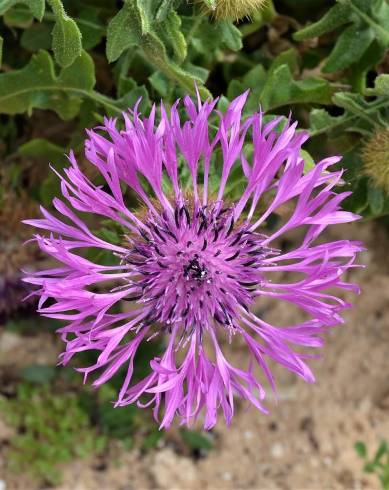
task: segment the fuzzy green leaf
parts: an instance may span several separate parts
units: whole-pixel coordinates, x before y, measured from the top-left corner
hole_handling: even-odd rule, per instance
[[[41,50],[50,50],[52,42],[51,37],[52,25],[44,22],[40,23],[36,23],[31,26],[23,31],[20,42],[21,46],[25,49],[29,51],[34,52]]]
[[[82,37],[82,44],[84,49],[87,50],[91,49],[101,42],[106,30],[103,24],[100,20],[96,11],[96,9],[87,7],[81,11],[78,16],[75,20],[80,30]]]
[[[320,36],[337,28],[346,23],[350,22],[351,18],[350,13],[350,9],[345,5],[338,3],[329,10],[319,21],[304,28],[296,32],[293,37],[297,41],[301,41]]]
[[[59,75],[55,73],[53,61],[48,52],[42,51],[32,57],[31,61],[22,69],[0,74],[0,113],[13,114],[26,112],[31,113],[33,108],[54,109],[62,118],[67,119],[74,117],[78,113],[81,102],[81,97],[86,95],[93,89],[95,82],[93,61],[85,51],[70,67],[62,69]]]
[[[218,28],[220,32],[222,41],[226,47],[234,51],[239,51],[242,47],[242,35],[240,31],[232,22],[228,21],[222,21],[218,23]]]
[[[60,0],[48,0],[49,3],[54,13],[56,20],[52,33],[53,39],[53,48],[55,60],[62,67],[69,67],[81,54],[82,48],[81,33],[75,21],[67,15]]]
[[[389,97],[389,75],[387,74],[382,74],[377,77],[375,81],[375,85],[374,92],[375,95],[381,95]]]
[[[162,2],[157,11],[155,19],[158,22],[164,21],[170,13],[175,6],[175,5],[179,3],[179,1],[175,0],[162,0]]]
[[[375,38],[374,31],[370,28],[361,28],[358,24],[353,24],[344,31],[339,37],[326,63],[323,68],[323,72],[330,73],[345,69],[357,62],[363,55]]]
[[[163,22],[160,23],[155,26],[155,31],[166,47],[169,47],[172,53],[172,59],[180,64],[184,61],[187,55],[187,44],[185,38],[180,30],[181,26],[181,19],[176,12],[172,11]]]
[[[268,72],[270,77],[278,67],[284,65],[288,66],[292,74],[298,72],[300,63],[300,56],[297,49],[291,48],[283,52],[274,59],[270,67]]]
[[[326,80],[316,77],[312,77],[299,81],[294,81],[288,65],[281,65],[274,71],[272,76],[268,78],[260,97],[260,102],[265,110],[271,110],[286,105],[301,103],[309,103],[326,104],[330,103],[335,89]]]
[[[65,150],[64,148],[49,141],[43,138],[34,138],[23,144],[18,148],[18,153],[23,156],[35,158],[42,158],[45,162],[49,162],[55,165],[56,161],[57,162],[65,163],[66,159],[65,154]]]
[[[191,93],[195,93],[195,83],[199,84],[199,90],[202,96],[205,97],[211,96],[205,87],[202,87],[202,81],[200,77],[192,74],[182,68],[176,63],[169,59],[164,43],[161,40],[155,33],[151,32],[142,38],[142,47],[148,59],[163,73],[169,78],[179,84],[187,91]]]
[[[108,24],[106,53],[109,62],[112,62],[118,59],[123,52],[130,47],[138,45],[140,42],[142,34],[142,22],[139,10],[133,2],[126,2],[122,8]]]
[[[0,16],[2,15],[15,5],[18,4],[23,4],[29,7],[30,10],[36,19],[40,21],[42,20],[45,10],[45,0],[0,0]]]
[[[13,7],[6,12],[3,17],[4,22],[7,26],[12,27],[20,28],[24,29],[30,27],[33,21],[33,15],[31,11],[27,8],[23,8]]]

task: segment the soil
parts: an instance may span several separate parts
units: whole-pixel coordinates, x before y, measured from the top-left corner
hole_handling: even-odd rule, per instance
[[[389,358],[388,354],[389,332],[389,262],[387,256],[389,239],[384,230],[369,222],[337,229],[328,233],[327,238],[356,238],[364,241],[368,249],[361,258],[367,269],[353,269],[347,278],[362,285],[362,294],[356,298],[349,294],[355,306],[345,313],[346,324],[335,329],[328,335],[322,358],[312,362],[317,379],[316,385],[307,385],[278,366],[273,367],[278,383],[279,402],[270,399],[271,415],[267,416],[240,405],[230,429],[220,423],[213,432],[214,446],[206,457],[194,458],[182,453],[172,437],[153,451],[143,454],[139,450],[125,451],[112,443],[103,466],[96,460],[77,460],[64,467],[64,478],[59,490],[128,490],[175,489],[179,490],[202,489],[320,490],[345,489],[365,489],[374,490],[380,488],[377,477],[362,473],[363,463],[355,453],[354,445],[357,440],[363,440],[371,452],[375,451],[381,439],[389,437]],[[0,366],[37,362],[51,362],[56,355],[56,347],[46,335],[38,336],[21,343],[8,332],[0,340]],[[264,302],[262,307],[268,321],[297,320],[298,315],[292,307]],[[4,462],[0,462],[0,477],[8,490],[34,490],[38,488],[24,476],[4,474]],[[245,356],[244,346],[238,343],[231,355],[236,363]],[[0,441],[9,438],[10,429],[0,421]],[[225,346],[231,352],[232,346]]]

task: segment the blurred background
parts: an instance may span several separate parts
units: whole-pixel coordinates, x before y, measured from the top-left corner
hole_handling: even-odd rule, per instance
[[[385,0],[273,0],[261,1],[183,0],[0,0],[0,490],[54,488],[65,490],[129,489],[389,489],[389,262],[389,3]],[[212,431],[181,429],[178,424],[168,431],[159,431],[149,412],[132,407],[113,409],[111,404],[121,380],[116,378],[97,391],[82,385],[81,377],[72,367],[56,368],[62,346],[55,332],[61,322],[38,317],[34,297],[22,302],[30,290],[21,281],[22,270],[41,269],[46,260],[33,245],[22,246],[33,232],[20,220],[39,216],[39,203],[50,208],[52,198],[60,193],[58,180],[48,164],[60,171],[66,164],[65,154],[73,147],[90,179],[97,177],[83,158],[84,129],[101,123],[104,115],[118,116],[142,96],[141,109],[144,114],[162,98],[168,107],[176,98],[193,91],[196,82],[202,96],[219,96],[218,108],[222,111],[230,100],[250,88],[247,115],[262,105],[269,117],[291,114],[313,136],[303,152],[308,170],[322,156],[344,154],[342,166],[347,169],[344,185],[354,193],[346,202],[346,208],[363,216],[360,222],[327,231],[327,239],[360,239],[367,245],[361,259],[367,269],[353,269],[346,278],[363,286],[361,296],[345,295],[356,306],[345,314],[346,323],[330,332],[321,359],[311,362],[317,377],[316,385],[308,385],[277,366],[273,367],[279,390],[279,401],[269,398],[270,417],[240,404],[230,429],[221,423]],[[263,299],[257,310],[267,321],[299,321],[299,313],[286,305],[276,305]],[[141,377],[160,348],[158,341],[143,346],[137,361],[135,376]],[[224,347],[237,366],[245,357],[245,347],[237,341]],[[228,190],[233,198],[241,192],[238,174]],[[116,231],[107,226],[98,232],[111,238]],[[296,233],[280,246],[291,246],[300,237]],[[90,354],[78,357],[78,365],[90,363]]]

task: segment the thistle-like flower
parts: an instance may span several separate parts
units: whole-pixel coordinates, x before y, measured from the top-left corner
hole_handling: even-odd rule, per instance
[[[268,361],[274,361],[311,383],[315,379],[305,360],[312,356],[303,350],[322,346],[322,333],[343,321],[339,313],[350,305],[335,295],[335,288],[357,291],[357,287],[342,280],[343,273],[353,265],[361,244],[353,241],[317,242],[319,236],[328,225],[353,221],[359,217],[340,209],[340,204],[349,192],[335,193],[334,188],[342,177],[342,170],[330,171],[339,157],[326,158],[305,174],[301,146],[307,139],[306,132],[296,132],[296,124],[289,121],[277,132],[281,117],[265,124],[261,111],[243,120],[242,112],[247,96],[247,92],[233,101],[223,115],[215,111],[216,101],[194,102],[187,96],[184,100],[186,122],[180,120],[178,101],[168,113],[162,103],[158,122],[155,106],[148,117],[142,118],[136,107],[124,115],[124,129],[120,130],[115,120],[106,119],[104,126],[89,132],[85,147],[86,158],[99,170],[102,180],[96,186],[81,172],[73,152],[69,156],[70,166],[60,178],[65,202],[56,198],[53,203],[61,219],[42,208],[43,218],[26,222],[50,234],[34,236],[42,251],[61,262],[58,267],[28,275],[26,281],[39,286],[39,314],[67,321],[59,331],[67,347],[60,360],[65,365],[77,353],[91,350],[99,352],[96,364],[79,369],[86,377],[97,371],[93,385],[99,387],[124,368],[123,383],[116,402],[117,407],[137,402],[139,406],[153,406],[155,416],[166,429],[177,415],[182,424],[190,424],[202,416],[205,429],[211,429],[216,423],[219,410],[228,424],[232,421],[235,397],[247,400],[264,413],[265,382],[276,389]],[[271,324],[256,314],[256,304],[263,297],[294,304],[306,313],[306,320],[301,323],[281,326]],[[150,359],[150,372],[142,379],[133,379],[139,346],[157,335],[164,339],[165,349],[161,355]],[[89,215],[111,220],[124,230],[120,242],[113,243],[92,232],[83,217]],[[222,344],[227,340],[233,345],[240,336],[247,346],[247,365],[234,366],[223,351]],[[277,239],[289,230],[303,226],[308,228],[303,243],[288,251],[276,248]],[[287,202],[295,203],[294,210],[285,222],[270,230],[265,225],[266,219]],[[245,180],[239,199],[231,203],[226,192],[232,172],[236,175]],[[105,251],[111,255],[110,265],[93,262],[84,255],[90,249]],[[137,194],[147,211],[130,209],[126,202],[129,192]],[[280,274],[291,275],[285,282],[271,279],[272,273]],[[217,180],[217,193],[212,195],[209,182]],[[211,117],[220,119],[217,129],[209,123]],[[191,193],[182,191],[190,184]]]

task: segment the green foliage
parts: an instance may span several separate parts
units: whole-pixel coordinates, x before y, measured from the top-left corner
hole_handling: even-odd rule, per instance
[[[213,447],[211,440],[208,435],[197,431],[183,429],[181,432],[182,440],[193,450],[198,450],[208,452]]]
[[[73,64],[77,57],[81,56],[82,47],[81,38],[81,33],[75,21],[67,15],[60,0],[48,0],[55,15],[55,25],[52,32],[53,40],[53,48],[55,59],[61,67],[67,67]]]
[[[144,113],[162,96],[168,106],[185,93],[194,94],[196,84],[202,97],[221,94],[218,108],[224,111],[229,101],[246,90],[250,90],[245,116],[261,107],[272,117],[276,114],[287,116],[290,110],[315,139],[303,154],[309,169],[324,147],[331,146],[331,152],[345,154],[346,180],[355,192],[348,202],[349,208],[371,218],[389,212],[389,200],[382,189],[375,188],[365,176],[360,156],[363,143],[377,128],[389,126],[389,84],[385,69],[385,53],[389,45],[389,3],[385,0],[355,0],[321,1],[317,9],[311,9],[308,2],[295,3],[285,0],[270,2],[248,22],[236,24],[207,15],[199,4],[178,0],[126,0],[118,6],[115,1],[88,0],[88,2],[51,0],[0,0],[0,17],[4,68],[0,75],[0,114],[11,117],[17,114],[31,116],[40,110],[50,110],[74,126],[66,139],[35,138],[31,143],[23,141],[16,153],[30,161],[49,161],[60,171],[66,162],[62,154],[71,147],[80,148],[83,137],[82,128],[100,122],[103,115],[116,116],[142,98],[140,109]],[[48,205],[59,188],[55,176],[44,173],[38,186],[30,190],[33,196]],[[245,178],[237,171],[229,183],[232,195],[239,195]],[[299,28],[290,40],[290,32],[278,27],[286,22]],[[287,16],[280,17],[276,11],[279,6]],[[15,164],[6,171],[15,175]],[[216,6],[209,2],[210,10]]]
[[[31,113],[33,108],[39,108],[43,109],[50,108],[57,112],[64,119],[72,119],[78,114],[81,104],[81,97],[86,96],[91,93],[95,83],[94,68],[93,63],[89,55],[85,51],[69,68],[63,68],[57,76],[55,72],[53,61],[49,53],[42,51],[33,56],[30,62],[25,68],[0,75],[0,103],[1,111],[6,114]]]
[[[52,485],[58,484],[61,479],[60,464],[68,461],[75,457],[84,457],[103,450],[106,444],[106,438],[98,435],[89,425],[89,418],[86,412],[82,409],[76,396],[70,393],[59,395],[53,394],[47,387],[42,385],[35,387],[28,384],[21,384],[18,388],[17,397],[13,399],[0,398],[0,412],[3,418],[18,431],[10,440],[10,447],[7,452],[7,462],[10,470],[17,472],[27,472],[36,478]]]
[[[110,22],[107,29],[107,57],[110,62],[116,61],[125,50],[136,45],[140,42],[142,34],[142,19],[139,15],[138,9],[133,5],[128,2],[126,2],[122,8],[113,18]]]
[[[364,54],[368,53],[371,46],[376,41],[375,51],[382,55],[384,50],[389,46],[389,6],[385,0],[375,0],[367,2],[363,0],[340,0],[319,20],[295,33],[294,40],[299,41],[321,36],[342,27],[342,32],[337,38],[333,48],[323,68],[323,72],[330,73],[345,69],[354,65],[356,69],[366,71],[373,66],[377,61],[374,56],[370,56],[361,63]]]
[[[355,450],[360,457],[365,461],[364,470],[367,473],[372,473],[376,475],[379,479],[381,483],[383,490],[389,490],[389,447],[386,441],[382,441],[376,451],[375,455],[370,459],[368,456],[368,452],[365,443],[359,441],[354,446]]]
[[[22,4],[28,7],[34,17],[38,20],[42,20],[45,10],[45,0],[0,0],[0,15],[3,15],[13,7],[18,4]]]

